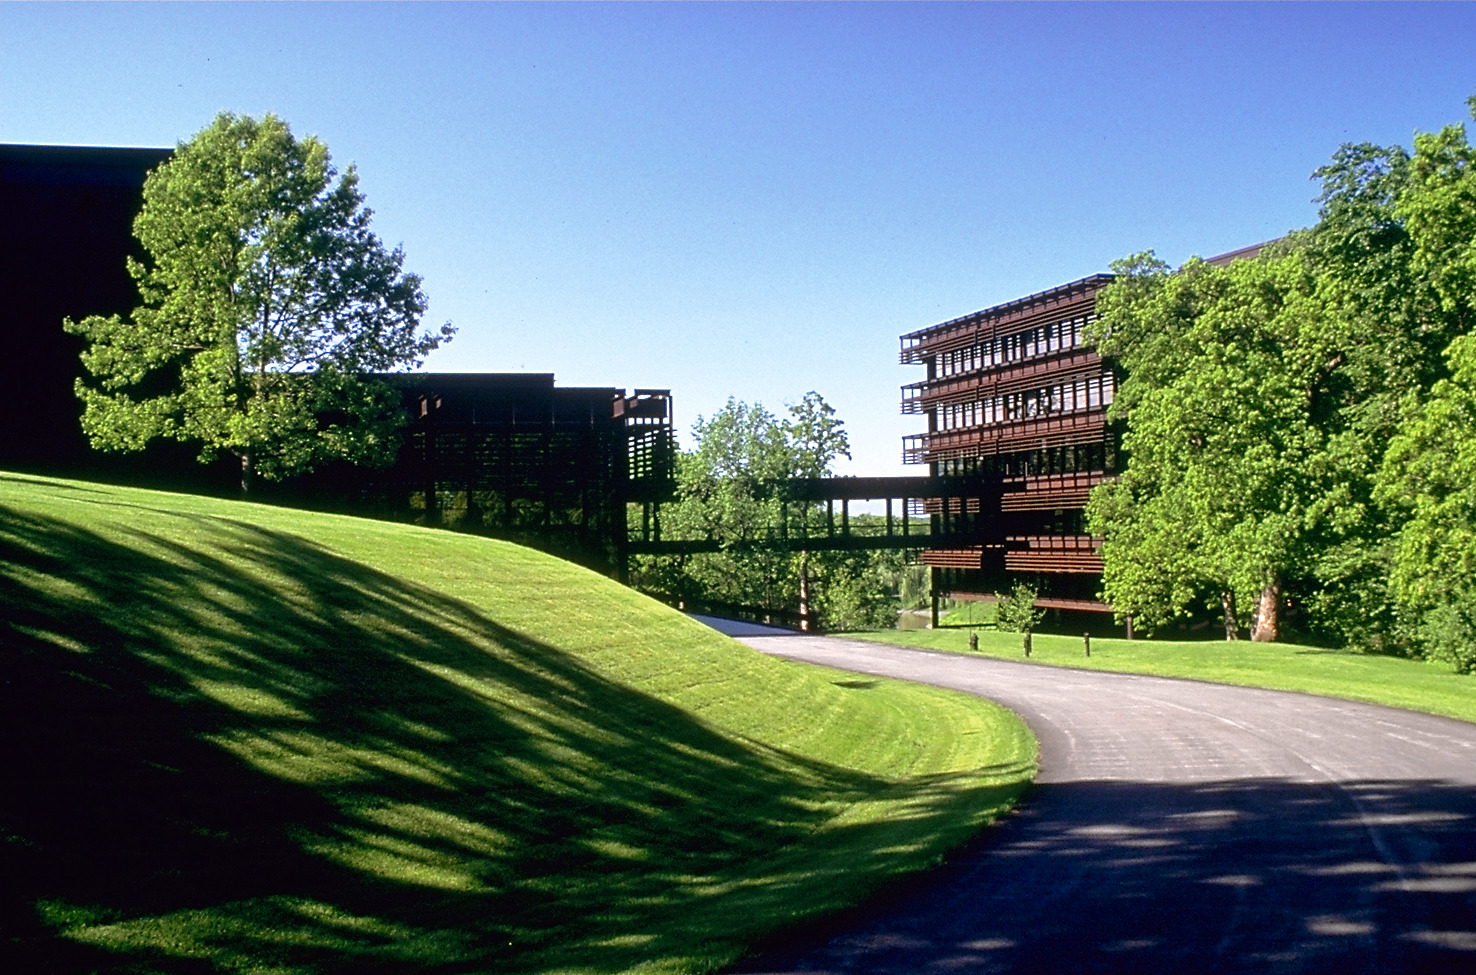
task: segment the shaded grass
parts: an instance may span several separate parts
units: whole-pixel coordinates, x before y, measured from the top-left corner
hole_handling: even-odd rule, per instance
[[[1370,702],[1476,722],[1476,679],[1455,674],[1445,664],[1280,643],[1202,641],[1132,640],[1092,637],[1090,658],[1085,656],[1083,638],[1033,633],[1031,663],[1170,677],[1293,691]],[[968,654],[969,628],[941,628],[936,630],[890,631],[845,634],[849,638]],[[1021,634],[978,629],[978,655],[1023,661]]]
[[[701,971],[727,962],[787,921],[851,904],[892,877],[929,865],[1015,801],[1034,772],[1034,741],[1017,718],[974,698],[896,682],[874,681],[768,658],[589,572],[510,544],[398,525],[63,481],[0,475],[1,727],[8,745],[0,810],[1,923],[11,971],[226,972]]]

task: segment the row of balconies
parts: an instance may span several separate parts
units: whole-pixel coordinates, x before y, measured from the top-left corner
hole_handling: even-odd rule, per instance
[[[911,465],[1100,442],[1104,438],[1106,425],[1105,408],[1092,411],[1035,418],[992,425],[903,436],[903,462]]]
[[[1102,570],[1102,560],[1098,550],[1102,540],[1088,536],[1019,536],[1008,538],[1003,552],[1004,568],[1010,572],[1081,574],[1099,574]],[[920,562],[930,566],[968,571],[977,571],[985,568],[985,556],[988,551],[999,552],[998,546],[975,545],[955,548],[925,550],[920,557]]]
[[[1084,507],[1091,489],[1107,479],[1105,472],[1099,470],[1061,474],[1018,476],[1005,479],[1001,507],[1002,511],[1049,511]],[[943,498],[911,499],[914,505],[911,513],[921,516],[942,514],[944,506]],[[962,513],[972,515],[980,512],[980,499],[976,497],[948,499],[949,514],[954,515]]]
[[[1102,375],[1106,368],[1095,351],[1079,345],[1079,332],[1047,329],[1047,346],[1043,349],[1024,338],[1008,346],[1008,354],[1037,353],[1002,364],[985,361],[1000,358],[1002,338],[1093,313],[1096,293],[1112,279],[1110,275],[1096,275],[901,337],[902,363],[931,363],[932,378],[902,387],[902,414],[926,415],[948,406],[960,415],[935,416],[935,425],[959,419],[971,425],[903,437],[903,463],[924,464],[1102,442],[1106,434],[1106,405],[1112,390],[1100,387],[1084,410],[1011,417],[1001,422],[975,422],[1013,412],[1004,398],[1054,384],[1071,384]],[[924,565],[972,572],[1000,565],[1008,572],[1088,574],[1101,573],[1100,540],[1084,535],[1022,535],[1006,538],[1004,547],[980,545],[930,549],[920,555]],[[1009,478],[1004,485],[1000,512],[1033,512],[1083,508],[1092,487],[1106,478],[1101,470],[1076,473]],[[945,376],[938,374],[960,365],[968,370]],[[930,513],[942,512],[940,503],[927,504]],[[1062,396],[1062,408],[1075,403],[1071,396]],[[1083,601],[1083,608],[1102,609],[1098,604]],[[960,352],[979,345],[982,354]],[[963,404],[982,403],[977,412]]]
[[[1111,275],[1094,275],[1075,282],[902,336],[900,358],[903,364],[923,363],[931,356],[967,346],[997,335],[1019,331],[1054,320],[1090,312],[1094,306],[1096,293],[1113,279]]]
[[[1040,475],[1007,479],[1001,505],[1002,511],[1047,511],[1085,507],[1091,489],[1108,478],[1102,470],[1064,474]]]
[[[1100,356],[1093,350],[1076,349],[1062,353],[1058,352],[1004,368],[985,369],[949,378],[919,381],[902,387],[901,413],[906,414],[923,414],[933,407],[944,404],[971,401],[982,395],[996,395],[1038,387],[1043,379],[1058,382],[1075,379],[1083,375],[1094,376],[1105,372]]]

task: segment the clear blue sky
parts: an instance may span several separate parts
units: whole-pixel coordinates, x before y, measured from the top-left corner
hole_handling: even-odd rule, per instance
[[[39,4],[0,2],[0,142],[171,147],[207,125],[218,111],[276,115],[328,144],[338,164],[357,163],[379,234],[425,279],[433,324],[451,319],[461,334],[427,364],[438,371],[552,371],[562,385],[671,387],[682,431],[733,396],[778,410],[815,388],[837,408],[850,429],[855,457],[842,473],[902,474],[899,437],[920,427],[898,411],[898,386],[922,377],[898,362],[898,335],[1105,269],[1111,260],[1150,247],[1171,262],[1228,251],[1315,222],[1313,171],[1343,142],[1411,143],[1413,134],[1469,119],[1465,99],[1476,92],[1476,4],[617,4]]]

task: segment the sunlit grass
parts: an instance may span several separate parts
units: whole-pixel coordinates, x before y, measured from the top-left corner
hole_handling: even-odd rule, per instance
[[[0,475],[0,628],[5,664],[0,706],[10,768],[0,808],[4,943],[36,972],[703,971],[735,959],[747,945],[793,920],[853,903],[891,878],[930,865],[1015,801],[1034,771],[1035,741],[1013,715],[972,698],[902,683],[863,679],[763,656],[592,573],[509,544],[398,525],[47,479]]]
[[[1089,658],[1083,637],[1034,633],[1031,663],[1181,678],[1302,692],[1374,703],[1476,721],[1476,678],[1454,674],[1446,664],[1280,643],[1091,638]],[[892,644],[968,654],[969,632],[978,634],[978,654],[1003,659],[1024,660],[1020,634],[954,626],[934,630],[888,631],[849,634],[845,636]]]

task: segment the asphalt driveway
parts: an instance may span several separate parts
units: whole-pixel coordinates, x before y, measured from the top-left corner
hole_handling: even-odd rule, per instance
[[[827,638],[784,635],[740,624],[739,638],[762,652],[863,673],[908,679],[983,695],[1020,713],[1041,740],[1041,775],[1020,810],[934,872],[887,891],[855,911],[782,936],[734,971],[747,973],[830,972],[1476,972],[1476,724],[1322,698],[1177,680],[1069,670]]]

